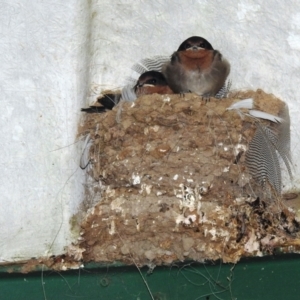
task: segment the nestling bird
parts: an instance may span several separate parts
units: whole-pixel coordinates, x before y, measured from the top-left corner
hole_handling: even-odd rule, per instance
[[[134,91],[137,97],[144,95],[157,93],[158,94],[172,94],[174,93],[170,88],[163,74],[159,72],[155,71],[150,71],[143,73],[139,78],[135,86],[134,87]]]
[[[192,36],[186,40],[181,44],[176,52],[171,56],[171,60],[162,67],[162,71],[171,89],[176,93],[193,92],[205,97],[214,96],[219,92],[224,85],[230,71],[230,64],[222,55],[218,50],[214,50],[211,44],[204,38],[197,36]]]
[[[97,99],[98,104],[99,102],[103,106],[91,106],[88,108],[83,108],[80,110],[89,113],[99,113],[111,110],[114,106],[118,104],[121,98],[127,101],[133,101],[137,98],[143,95],[154,94],[154,93],[161,94],[173,94],[173,92],[170,88],[164,76],[161,72],[155,71],[147,71],[140,76],[133,88],[126,86],[120,94],[107,94]]]

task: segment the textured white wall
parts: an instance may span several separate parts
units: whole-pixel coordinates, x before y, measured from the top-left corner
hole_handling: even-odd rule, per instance
[[[170,55],[184,39],[195,34],[207,39],[228,58],[232,66],[231,77],[234,88],[261,88],[278,96],[289,104],[293,127],[292,146],[295,162],[300,158],[300,139],[297,131],[300,99],[300,1],[290,1],[286,4],[282,1],[257,1],[243,0],[221,1],[189,0],[175,1],[94,0],[88,1],[58,0],[50,1],[13,0],[0,3],[0,51],[1,78],[0,82],[1,112],[0,117],[1,135],[0,210],[0,260],[22,259],[47,253],[59,253],[70,240],[69,219],[76,210],[83,197],[82,192],[83,172],[77,168],[80,151],[79,144],[74,144],[77,127],[80,119],[79,108],[92,102],[100,91],[110,88],[117,88],[123,85],[133,63],[143,58],[159,54]],[[300,186],[300,178],[297,174],[295,185]],[[300,167],[296,166],[296,173],[300,174]]]
[[[17,260],[43,255],[47,253],[60,253],[71,238],[69,219],[75,213],[83,194],[82,171],[78,169],[78,143],[74,144],[80,116],[80,108],[86,97],[88,84],[87,63],[90,11],[87,1],[60,0],[50,1],[13,0],[0,3],[0,96],[1,100],[0,127],[0,145],[1,161],[0,184],[0,261]]]

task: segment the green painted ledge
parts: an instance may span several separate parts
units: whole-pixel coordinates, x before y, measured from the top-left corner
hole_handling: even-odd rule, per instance
[[[10,300],[43,299],[51,300],[78,299],[84,300],[103,299],[134,299],[146,300],[150,299],[163,300],[190,300],[202,299],[206,300],[223,299],[256,300],[264,299],[281,300],[286,300],[300,299],[300,255],[294,254],[277,255],[260,258],[243,259],[237,265],[216,263],[202,264],[193,262],[165,267],[156,267],[151,273],[148,268],[142,268],[141,271],[148,285],[153,297],[151,297],[145,284],[137,268],[114,265],[104,265],[90,264],[79,270],[61,272],[47,271],[36,271],[28,274],[12,273],[7,273],[5,268],[1,266],[0,279],[0,299]]]

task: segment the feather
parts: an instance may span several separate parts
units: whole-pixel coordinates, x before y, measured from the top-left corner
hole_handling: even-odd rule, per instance
[[[230,79],[227,83],[227,84],[225,83],[223,87],[221,89],[215,96],[215,98],[219,99],[223,98],[227,98],[227,96],[230,90],[232,83]]]
[[[290,141],[291,143],[290,136],[290,119],[288,105],[287,107],[286,103],[283,109],[280,113],[280,117],[285,121],[279,125],[278,132],[278,148],[282,149],[283,153],[284,157],[285,155],[290,162],[291,163],[292,161],[290,147]]]
[[[253,98],[242,100],[231,105],[227,110],[235,110],[242,117],[245,115],[255,118],[257,127],[255,134],[252,140],[249,144],[249,148],[246,154],[246,164],[253,178],[263,185],[268,181],[271,186],[275,189],[279,195],[281,192],[281,177],[280,160],[281,158],[292,180],[292,170],[291,165],[292,163],[290,149],[290,120],[288,108],[286,104],[278,116],[273,115],[262,111],[251,109],[254,107]],[[264,125],[258,120],[263,119],[273,122],[268,126]],[[248,109],[248,113],[243,112],[241,109]]]
[[[281,129],[277,129],[278,131],[279,132],[275,132],[268,127],[265,126],[264,129],[267,136],[269,140],[277,151],[277,152],[279,156],[283,161],[285,165],[291,179],[292,179],[291,163],[291,159],[290,152],[286,149],[289,149],[289,145],[287,148],[285,142],[282,138],[279,137]]]
[[[266,131],[266,127],[261,125],[259,122],[256,122],[257,128],[254,136],[249,145],[249,149],[246,153],[246,159],[245,161],[248,168],[252,177],[256,180],[264,187],[267,181],[275,190],[280,196],[281,192],[281,172],[280,165],[277,153],[275,148],[270,140]]]
[[[126,80],[127,85],[132,87],[133,88],[135,86],[138,79],[138,78],[137,76],[133,77],[135,76],[127,76],[125,80]]]
[[[279,117],[262,111],[256,110],[249,110],[249,115],[253,116],[254,117],[269,120],[276,123],[280,123],[284,121],[283,119]]]
[[[135,94],[134,90],[130,85],[126,85],[122,90],[121,92],[121,96],[122,100],[131,102],[136,100],[137,98],[136,94]]]
[[[270,138],[280,157],[283,161],[291,179],[293,178],[291,164],[292,166],[292,161],[290,147],[290,119],[288,106],[285,104],[282,110],[279,114],[279,115],[282,120],[278,125],[273,126],[273,130],[270,129]]]
[[[245,115],[251,116],[257,118],[269,120],[276,123],[279,123],[284,121],[284,119],[278,116],[273,115],[262,111],[252,109],[254,106],[253,102],[253,98],[249,98],[236,102],[226,109],[229,110],[236,110],[240,113],[242,113],[242,112],[238,110],[243,109],[249,109],[248,114]]]
[[[133,65],[132,70],[140,74],[142,74],[147,71],[158,71],[160,72],[164,64],[170,61],[170,56],[155,56],[151,58],[147,58],[143,59],[139,62]]]
[[[252,109],[253,107],[253,98],[249,98],[236,102],[226,109],[229,110],[237,110],[243,108],[248,109]]]
[[[94,106],[92,105],[88,108],[82,108],[81,111],[88,113],[102,113],[107,111],[107,108],[106,108],[102,106]]]
[[[86,137],[85,141],[84,141],[82,154],[80,160],[80,168],[83,169],[84,169],[89,165],[90,161],[89,155],[91,146],[93,145],[93,141],[90,136],[90,134],[89,133]]]
[[[103,105],[105,108],[110,110],[119,103],[121,96],[121,94],[119,93],[117,94],[104,94],[102,97],[98,98],[97,102]]]
[[[272,129],[270,127],[264,126],[264,131],[268,138],[271,143],[276,150],[279,156],[283,161],[291,179],[292,179],[292,171],[291,166],[292,162],[290,148],[290,119],[288,107],[285,103],[283,110],[279,114],[279,116],[275,116],[261,111],[254,110],[250,110],[249,113],[252,116],[269,120],[273,122]]]

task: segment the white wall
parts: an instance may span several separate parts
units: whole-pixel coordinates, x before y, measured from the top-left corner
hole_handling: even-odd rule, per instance
[[[81,146],[74,143],[80,116],[80,108],[94,101],[96,94],[105,89],[122,87],[126,76],[131,74],[130,68],[133,63],[142,58],[159,54],[170,55],[185,38],[199,34],[207,39],[228,58],[232,66],[231,78],[234,88],[261,88],[278,96],[289,104],[292,121],[292,146],[295,162],[300,156],[300,138],[296,129],[299,125],[300,79],[300,1],[266,1],[222,1],[186,0],[176,1],[92,0],[88,1],[58,0],[50,1],[12,0],[0,3],[0,73],[1,109],[0,120],[1,132],[0,213],[0,261],[15,260],[44,255],[48,252],[58,254],[71,239],[69,219],[75,212],[83,198],[83,172],[77,168]],[[300,175],[295,180],[296,187],[300,187]],[[295,173],[300,174],[298,165]]]
[[[81,115],[79,111],[86,97],[88,84],[87,82],[90,12],[87,1],[60,0],[50,1],[13,0],[0,3],[0,78],[0,96],[1,100],[0,127],[0,145],[1,161],[0,184],[0,261],[15,260],[44,255],[46,253],[61,253],[72,236],[70,232],[69,219],[75,213],[83,194],[82,173],[78,168],[78,144],[74,144],[78,124]]]

